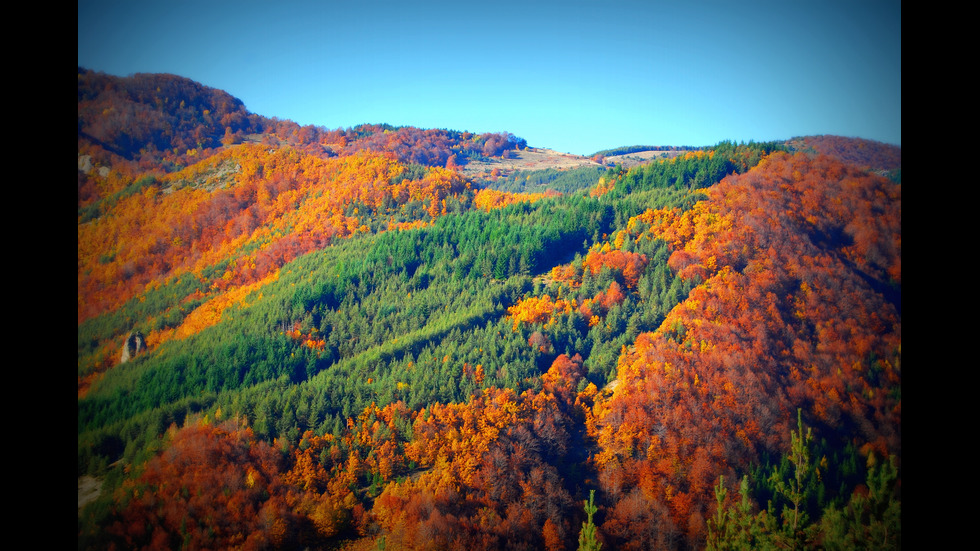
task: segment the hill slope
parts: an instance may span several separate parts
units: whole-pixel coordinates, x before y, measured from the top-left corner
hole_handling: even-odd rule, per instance
[[[516,136],[373,126],[333,131],[256,117],[229,99],[225,109],[255,123],[222,145],[204,144],[194,152],[124,147],[157,123],[96,136],[82,105],[130,105],[129,81],[107,79],[106,92],[84,93],[80,70],[79,151],[107,170],[79,170],[78,473],[105,476],[107,492],[79,513],[79,547],[324,547],[347,543],[415,548],[573,547],[586,516],[580,504],[595,490],[596,536],[608,548],[700,548],[710,546],[900,545],[901,393],[901,186],[871,169],[900,170],[900,149],[866,162],[869,143],[829,137],[795,139],[790,145],[724,143],[631,168],[606,171],[594,187],[562,195],[484,190],[458,167],[533,153]],[[169,144],[188,145],[198,127],[179,124]],[[120,351],[134,334],[145,344],[121,364]],[[173,101],[138,101],[168,114]],[[746,508],[735,507],[742,476]]]

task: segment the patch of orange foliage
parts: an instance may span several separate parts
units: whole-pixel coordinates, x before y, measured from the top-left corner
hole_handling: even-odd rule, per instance
[[[508,308],[508,313],[513,319],[513,328],[515,332],[518,328],[520,323],[539,324],[547,324],[554,320],[555,314],[567,314],[574,308],[574,304],[562,299],[554,300],[548,295],[540,297],[527,297],[522,299],[516,304]]]
[[[494,190],[489,188],[479,189],[474,199],[474,206],[486,211],[502,208],[508,205],[520,202],[534,202],[544,198],[557,195],[555,192],[535,193],[517,193]]]

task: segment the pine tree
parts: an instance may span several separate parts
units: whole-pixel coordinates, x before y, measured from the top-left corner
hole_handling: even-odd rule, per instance
[[[791,432],[791,447],[789,459],[794,468],[789,484],[783,479],[776,468],[770,478],[776,494],[788,500],[792,508],[784,507],[782,512],[783,528],[792,546],[799,548],[809,539],[813,530],[808,526],[809,520],[805,507],[808,495],[808,490],[806,483],[811,468],[810,459],[810,445],[812,441],[812,430],[807,428],[805,434],[800,410],[798,409],[798,430]]]
[[[869,457],[870,464],[867,479],[868,496],[855,491],[847,504],[841,509],[832,506],[825,511],[821,520],[824,547],[829,550],[862,549],[901,549],[901,503],[895,494],[898,475],[895,456],[889,457],[889,461],[879,464],[872,453]]]
[[[765,510],[753,515],[749,494],[749,482],[746,475],[741,481],[739,489],[739,501],[729,506],[725,506],[727,491],[724,485],[724,477],[719,477],[719,484],[714,488],[718,506],[716,517],[708,521],[708,533],[706,547],[707,551],[779,549],[773,536],[778,532],[777,521],[770,511]]]
[[[601,548],[601,543],[597,540],[596,531],[596,527],[593,521],[593,516],[597,509],[594,503],[594,496],[595,490],[590,490],[590,498],[585,504],[585,510],[587,514],[587,521],[583,523],[579,538],[579,551],[599,551]]]

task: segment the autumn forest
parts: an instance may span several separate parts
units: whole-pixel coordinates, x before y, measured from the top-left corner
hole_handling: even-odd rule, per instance
[[[335,130],[256,115],[231,95],[177,76],[147,73],[120,78],[78,68],[78,213],[78,477],[99,487],[94,498],[79,502],[78,549],[901,549],[901,148],[858,138],[807,136],[766,143],[728,141],[706,146],[627,148],[596,153],[578,168],[476,171],[534,149],[517,135],[368,124]],[[664,154],[629,169],[609,159],[624,152],[655,149]]]

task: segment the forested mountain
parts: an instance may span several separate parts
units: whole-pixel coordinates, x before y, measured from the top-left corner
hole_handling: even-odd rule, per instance
[[[516,173],[490,190],[458,170],[471,159],[498,157],[528,144],[516,136],[372,125],[332,131],[254,115],[230,95],[169,74],[113,77],[79,69],[78,278],[78,474],[99,479],[102,495],[79,510],[78,549],[128,548],[575,549],[601,543],[604,549],[901,548],[901,164],[899,147],[831,136],[795,138],[784,143],[719,143],[635,167]]]

